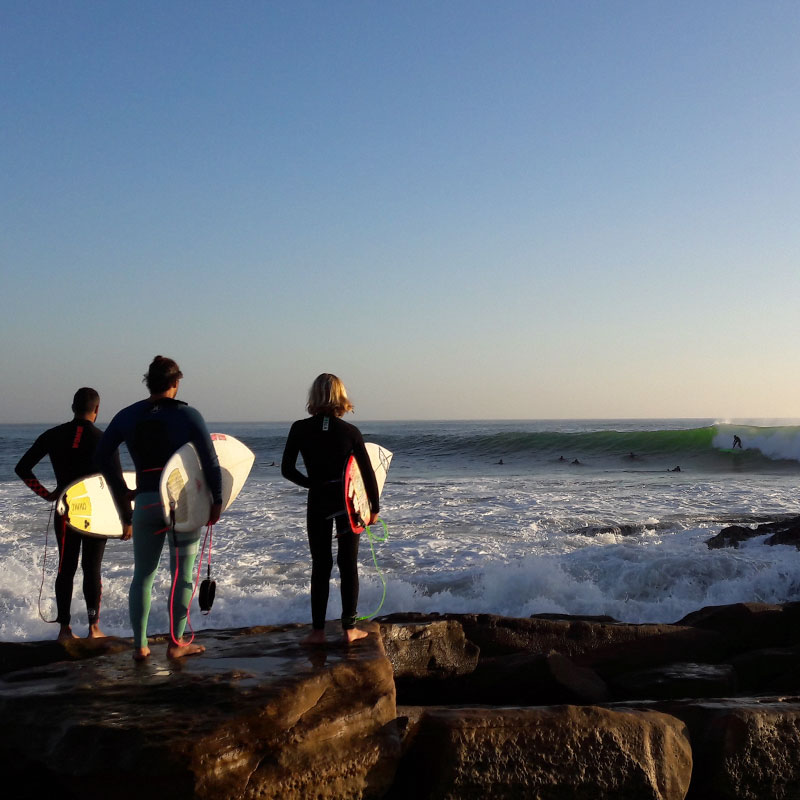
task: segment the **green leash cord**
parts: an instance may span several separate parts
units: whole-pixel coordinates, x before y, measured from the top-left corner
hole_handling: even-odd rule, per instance
[[[357,617],[357,621],[366,621],[376,616],[380,611],[383,605],[386,595],[386,582],[382,573],[378,565],[374,545],[376,541],[382,543],[388,541],[388,529],[386,524],[382,518],[377,519],[381,523],[383,530],[383,538],[374,535],[370,526],[366,527],[369,540],[374,565],[382,583],[383,591],[381,600],[374,612],[368,615]]]

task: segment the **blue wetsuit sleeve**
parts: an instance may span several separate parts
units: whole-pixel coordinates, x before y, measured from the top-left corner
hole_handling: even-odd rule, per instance
[[[281,463],[281,473],[284,478],[302,487],[307,488],[311,488],[311,480],[297,469],[296,464],[299,453],[299,434],[295,423],[293,424],[287,439]]]
[[[191,441],[197,450],[206,480],[214,503],[222,503],[222,478],[218,458],[205,422],[201,414],[195,408],[187,407],[185,410],[191,426]]]
[[[112,492],[121,520],[126,524],[130,524],[132,520],[132,508],[128,489],[123,477],[118,451],[119,447],[124,440],[124,433],[117,414],[112,420],[100,439],[97,448],[95,458],[100,470],[103,474]]]

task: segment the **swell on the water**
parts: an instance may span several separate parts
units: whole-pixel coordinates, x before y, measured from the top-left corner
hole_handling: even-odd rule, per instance
[[[561,460],[605,467],[658,468],[686,464],[710,470],[756,471],[796,466],[800,459],[800,425],[764,428],[720,423],[713,425],[688,429],[564,431],[488,431],[469,435],[433,432],[421,435],[383,435],[382,444],[398,453],[407,452],[417,457],[423,455],[434,460],[497,461],[502,458],[504,463],[550,463]],[[742,440],[742,448],[732,449],[734,434]]]

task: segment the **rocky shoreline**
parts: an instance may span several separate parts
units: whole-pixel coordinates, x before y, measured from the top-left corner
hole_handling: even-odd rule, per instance
[[[702,609],[673,624],[625,624],[608,618],[539,615],[521,620],[485,614],[394,614],[366,625],[372,635],[349,649],[336,642],[333,624],[328,648],[308,648],[299,644],[309,628],[300,625],[203,632],[204,656],[168,663],[158,643],[148,664],[134,664],[126,640],[0,644],[0,756],[10,800],[57,795],[67,799],[155,797],[252,800],[270,798],[656,798],[660,799],[800,798],[800,603],[773,605],[743,603]]]

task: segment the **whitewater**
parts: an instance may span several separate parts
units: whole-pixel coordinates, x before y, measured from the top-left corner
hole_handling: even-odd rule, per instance
[[[487,422],[365,422],[352,418],[365,437],[395,452],[382,500],[382,517],[388,527],[389,541],[375,544],[375,564],[366,537],[360,548],[361,615],[377,611],[386,581],[386,597],[380,612],[488,612],[521,617],[537,613],[604,614],[626,622],[671,622],[702,606],[744,601],[777,602],[800,600],[800,552],[791,546],[766,546],[760,536],[737,549],[709,550],[705,542],[727,523],[755,524],[800,515],[800,426],[786,423],[734,423],[709,420],[520,421]],[[190,621],[194,629],[310,621],[308,590],[310,566],[305,535],[305,491],[281,478],[279,465],[288,423],[211,423],[209,429],[237,436],[256,453],[256,462],[244,490],[213,531],[212,570],[218,593],[211,615],[203,616],[194,604]],[[0,641],[55,638],[56,627],[41,620],[55,617],[53,587],[57,558],[52,529],[46,538],[50,506],[27,489],[12,471],[16,461],[47,425],[1,425],[0,436]],[[107,633],[129,637],[127,594],[133,567],[130,544],[111,540],[104,559],[101,625]],[[169,578],[165,555],[155,586],[150,633],[167,631],[166,598]],[[72,605],[74,630],[85,636],[86,621],[78,571]],[[340,612],[336,568],[327,617],[334,620]],[[47,487],[53,487],[52,471],[45,460],[36,474]],[[734,434],[742,438],[743,449],[731,449]],[[48,540],[41,605],[38,600]]]

